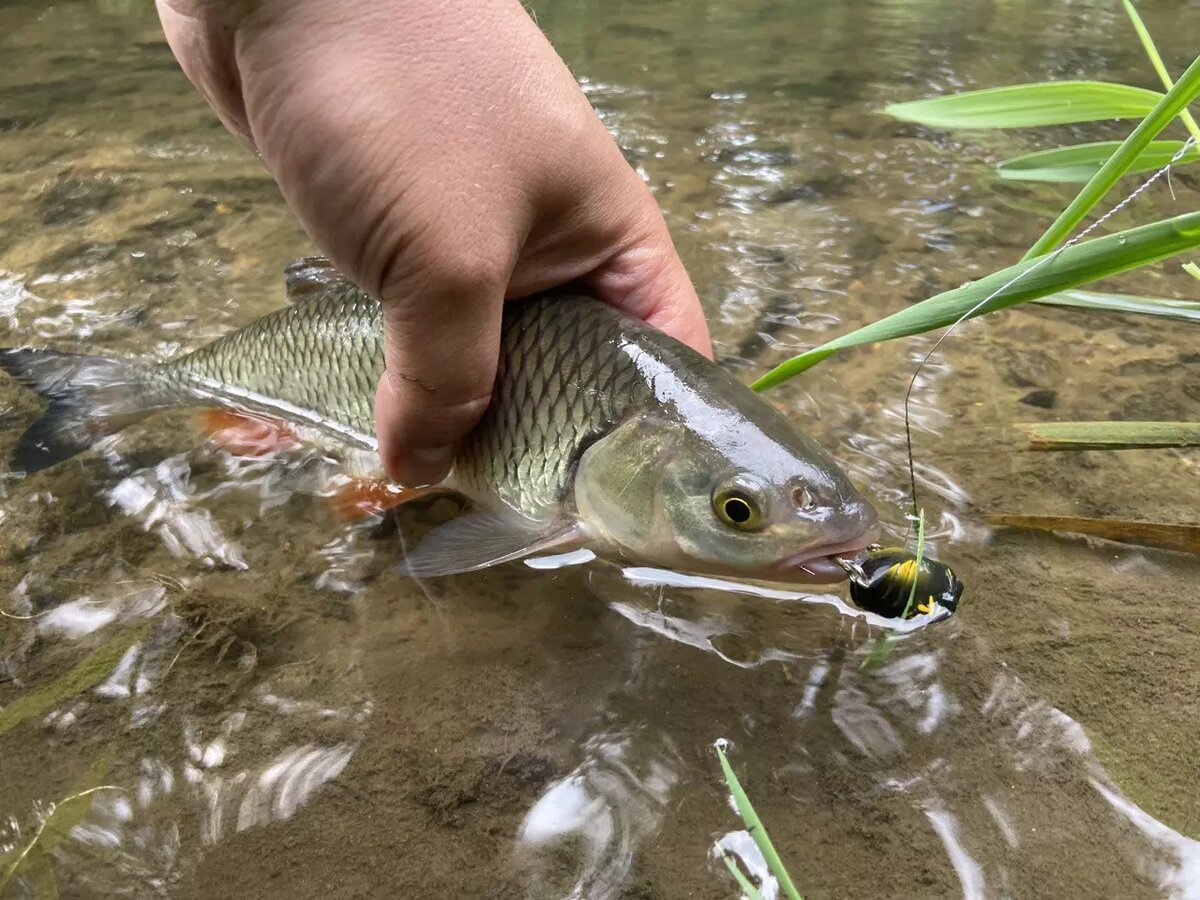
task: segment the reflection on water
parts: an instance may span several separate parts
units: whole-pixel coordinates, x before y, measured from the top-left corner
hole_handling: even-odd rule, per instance
[[[1114,810],[1126,818],[1144,837],[1155,851],[1152,856],[1139,858],[1135,863],[1149,875],[1166,895],[1173,897],[1194,897],[1200,889],[1200,842],[1190,839],[1167,827],[1133,803],[1101,774],[1092,777],[1091,783],[1100,795],[1110,803]]]
[[[230,830],[240,831],[247,828],[289,818],[322,785],[339,774],[349,761],[354,749],[352,744],[341,744],[330,747],[316,747],[308,745],[287,750],[271,761],[255,778],[242,771],[227,781],[220,777],[210,780],[205,779],[203,770],[220,763],[220,757],[212,765],[202,758],[199,762],[203,768],[192,768],[184,772],[189,781],[200,786],[208,802],[208,824],[204,831],[205,841],[214,843]],[[239,803],[236,795],[244,790]]]
[[[765,864],[728,803],[711,742],[730,738],[732,762],[805,896],[1200,896],[1195,606],[1181,602],[1200,573],[1188,557],[992,530],[987,512],[1075,513],[1182,521],[1195,517],[1195,452],[1029,455],[1011,452],[1011,423],[1058,419],[1195,418],[1194,337],[1154,321],[1046,309],[967,324],[915,381],[910,413],[931,549],[963,575],[968,593],[955,620],[889,623],[851,607],[840,589],[811,593],[626,567],[571,553],[416,586],[394,573],[398,541],[443,516],[436,505],[346,525],[325,504],[341,475],[336,462],[301,448],[258,459],[210,446],[185,418],[158,418],[53,471],[0,481],[0,855],[0,881],[27,849],[0,896],[106,896],[366,896],[379,895],[654,897],[736,895],[714,843],[760,875]],[[994,183],[985,163],[1061,140],[1116,136],[1079,127],[1047,135],[942,135],[878,116],[884,103],[940,91],[1059,76],[1154,82],[1116,7],[1106,3],[729,1],[644,4],[543,0],[536,12],[630,160],[657,194],[709,313],[720,359],[745,379],[839,331],[1012,262],[1064,202],[1065,190]],[[160,359],[193,347],[281,303],[281,264],[310,250],[263,170],[226,135],[175,69],[149,5],[108,0],[47,5],[21,0],[0,6],[7,64],[0,76],[0,341]],[[891,539],[905,538],[908,482],[901,400],[927,339],[836,357],[769,396],[840,458],[881,510]],[[1142,10],[1174,72],[1198,46],[1200,19],[1148,2]],[[1185,171],[1168,190],[1150,190],[1121,226],[1194,208],[1194,185]],[[1122,280],[1127,290],[1184,295],[1195,286],[1171,267]],[[8,447],[37,410],[33,399],[5,386],[0,405]],[[63,800],[94,785],[112,785],[84,802]]]
[[[636,762],[630,758],[630,737],[601,733],[590,738],[582,749],[583,760],[569,775],[553,783],[530,808],[517,835],[520,843],[544,853],[574,844],[578,846],[566,868],[576,877],[571,887],[543,881],[534,888],[540,894],[577,898],[603,897],[620,891],[634,862],[634,855],[646,838],[654,833],[678,778],[677,756],[666,747],[648,759],[640,752]],[[562,868],[561,854],[554,862]]]
[[[206,564],[219,564],[238,569],[246,569],[241,549],[225,540],[208,510],[194,508],[188,483],[189,467],[186,458],[176,457],[164,461],[150,470],[142,470],[121,480],[109,492],[109,500],[125,514],[140,521],[146,530],[155,532],[172,555],[193,557]]]

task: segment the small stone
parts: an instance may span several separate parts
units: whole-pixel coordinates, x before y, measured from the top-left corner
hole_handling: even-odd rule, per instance
[[[1057,395],[1055,391],[1047,389],[1038,390],[1032,391],[1021,398],[1019,402],[1026,405],[1038,408],[1047,409],[1053,408],[1056,402]]]

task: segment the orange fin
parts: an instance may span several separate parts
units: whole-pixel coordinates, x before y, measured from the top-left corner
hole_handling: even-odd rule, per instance
[[[353,478],[336,488],[336,492],[329,497],[329,504],[335,515],[343,521],[352,522],[389,510],[420,497],[445,490],[436,486],[412,488],[404,488],[384,480],[361,478]]]
[[[223,408],[204,409],[200,414],[201,428],[209,434],[214,442],[234,455],[252,457],[264,457],[300,446],[300,442],[294,431],[285,423],[279,420]]]

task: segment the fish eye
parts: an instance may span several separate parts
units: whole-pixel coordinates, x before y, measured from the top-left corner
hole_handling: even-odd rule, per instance
[[[727,525],[743,531],[757,530],[762,524],[762,511],[757,501],[747,492],[738,488],[724,488],[716,492],[713,497],[713,508],[718,518]]]

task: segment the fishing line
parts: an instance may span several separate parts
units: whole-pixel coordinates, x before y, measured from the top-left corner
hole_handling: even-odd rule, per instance
[[[945,329],[915,368],[904,397],[903,413],[912,505],[910,517],[914,522],[919,514],[917,482],[915,472],[910,414],[910,400],[920,373],[943,343],[963,322],[972,317],[997,296],[1040,267],[1055,260],[1064,251],[1089,235],[1113,216],[1135,200],[1155,182],[1166,174],[1170,186],[1170,170],[1196,143],[1195,137],[1189,137],[1168,162],[1111,209],[1083,231],[1028,268],[1022,271],[976,304]]]

